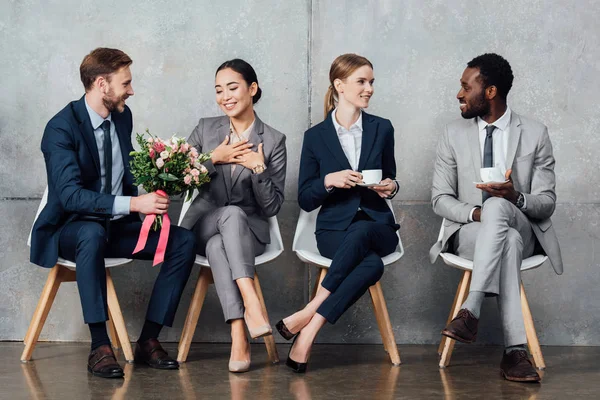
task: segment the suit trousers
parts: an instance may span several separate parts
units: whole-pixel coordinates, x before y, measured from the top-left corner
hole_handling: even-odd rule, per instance
[[[157,246],[160,232],[150,231],[145,249],[135,254],[132,253],[137,243],[142,224],[136,214],[110,222],[111,236],[107,239],[104,221],[78,220],[70,222],[62,229],[59,239],[59,256],[76,263],[76,277],[85,323],[96,323],[108,320],[108,313],[106,287],[105,258],[128,258],[144,260],[152,260]],[[171,225],[164,261],[160,267],[160,271],[154,285],[147,311],[146,319],[162,325],[171,326],[183,291],[194,263],[195,255],[195,237],[189,230]]]
[[[492,197],[485,201],[481,214],[481,222],[475,222],[464,225],[454,236],[454,253],[460,257],[472,260],[474,265],[473,270],[470,291],[486,292],[486,296],[496,296],[503,328],[505,345],[510,346],[518,345],[527,343],[526,335],[521,306],[520,290],[521,278],[521,265],[523,258],[529,257],[533,254],[536,240],[530,222],[523,212],[510,202],[502,198]]]
[[[193,230],[197,239],[197,253],[201,255],[206,256],[210,265],[217,293],[220,300],[226,322],[236,319],[243,318],[244,310],[243,300],[235,280],[242,278],[254,278],[255,268],[255,256],[262,254],[266,248],[266,244],[260,242],[250,230],[246,213],[240,208],[236,206],[226,206],[218,208],[203,215],[195,224]]]
[[[331,292],[330,296],[322,303],[317,312],[333,325],[344,312],[362,296],[368,288],[378,282],[383,273],[384,267],[381,258],[393,252],[398,244],[398,238],[395,226],[375,222],[362,211],[359,211],[348,228],[343,231],[327,230],[321,229],[316,232],[317,245],[321,255],[332,259],[332,263],[321,285]]]

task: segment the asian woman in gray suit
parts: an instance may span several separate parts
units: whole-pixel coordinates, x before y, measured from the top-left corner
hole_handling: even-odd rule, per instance
[[[211,179],[200,191],[182,222],[182,226],[194,231],[197,239],[197,253],[206,256],[210,264],[215,284],[226,322],[231,325],[232,346],[229,370],[233,372],[246,372],[250,367],[250,348],[244,326],[244,321],[253,339],[272,333],[269,322],[263,312],[253,284],[255,256],[262,254],[270,241],[268,218],[277,214],[284,200],[284,187],[286,172],[286,156],[285,135],[263,123],[255,113],[253,106],[262,95],[256,74],[251,65],[239,58],[223,63],[217,70],[215,79],[216,101],[226,116],[200,119],[188,142],[202,152],[211,152],[211,158],[203,165],[208,169]]]

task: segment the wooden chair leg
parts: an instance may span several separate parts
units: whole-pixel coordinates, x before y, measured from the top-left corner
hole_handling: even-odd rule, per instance
[[[546,367],[533,321],[532,315],[530,309],[523,284],[521,281],[521,304],[527,338],[529,350],[533,357],[534,366],[543,371]]]
[[[465,271],[461,280],[459,284],[457,295],[455,301],[450,320],[454,318],[458,313],[468,294],[471,278],[471,271]],[[439,364],[439,368],[444,368],[449,365],[452,353],[454,347],[455,341],[447,337],[446,340],[443,340],[443,346]]]
[[[380,282],[377,283],[369,288],[375,313],[376,319],[377,319],[384,346],[387,350],[393,365],[400,365],[401,362],[394,336],[393,331],[388,312],[386,303],[383,294]]]
[[[134,357],[125,323],[118,300],[111,275],[109,269],[106,269],[107,299],[110,319],[114,325],[115,332],[123,351],[123,354],[127,362],[134,362]]]
[[[212,281],[212,274],[210,268],[205,267],[201,267],[198,280],[195,289],[185,321],[178,349],[177,361],[181,363],[186,361],[199,318],[203,304],[209,285]]]
[[[271,335],[265,336],[264,340],[270,361],[274,364],[279,363],[279,359],[277,350],[274,338],[272,334]],[[263,313],[269,322],[267,310],[260,284],[259,279],[257,274],[255,272],[254,279],[254,285],[257,295],[262,307]]]
[[[61,282],[60,272],[64,267],[57,265],[51,269],[45,284],[24,340],[25,348],[21,356],[21,361],[25,362],[30,361],[32,353],[34,349],[47,317],[52,305]]]
[[[114,323],[113,318],[109,309],[109,320],[107,321],[109,330],[110,337],[113,349],[116,355],[118,352],[121,347]]]
[[[453,318],[453,313],[456,306],[457,302],[460,292],[460,286],[461,288],[460,284],[455,294],[455,297],[445,326],[446,326],[451,322],[454,317]],[[438,355],[441,355],[445,344],[445,341],[450,338],[446,338],[448,337],[442,335],[442,339],[438,348]]]
[[[323,268],[317,266],[318,272],[317,278],[314,285],[310,300],[311,300],[315,297],[318,290],[327,273],[327,268]]]

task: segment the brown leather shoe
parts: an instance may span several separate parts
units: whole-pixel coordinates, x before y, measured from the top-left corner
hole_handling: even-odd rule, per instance
[[[104,378],[122,378],[124,375],[123,371],[117,361],[111,346],[109,345],[102,345],[91,352],[88,359],[88,370],[92,375]]]
[[[461,309],[456,316],[441,333],[443,335],[455,340],[465,343],[473,343],[476,339],[478,323],[478,319],[467,309]]]
[[[167,352],[162,347],[157,339],[150,339],[141,344],[137,342],[135,352],[135,363],[143,363],[153,368],[162,369],[178,369],[179,365],[177,361],[168,356]]]
[[[526,351],[522,350],[516,350],[507,354],[504,353],[500,366],[502,375],[509,381],[524,382],[539,382],[541,378],[532,364]]]

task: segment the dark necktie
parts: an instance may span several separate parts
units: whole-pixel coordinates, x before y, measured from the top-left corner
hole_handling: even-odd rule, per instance
[[[494,166],[493,151],[493,139],[492,134],[496,127],[493,125],[488,125],[485,127],[486,131],[486,138],[484,144],[483,168],[490,168]],[[484,202],[491,196],[488,192],[482,191],[482,202]]]
[[[113,165],[112,156],[112,144],[110,132],[110,121],[106,120],[101,125],[104,133],[103,144],[104,157],[105,177],[105,181],[104,194],[112,194],[112,163]]]

